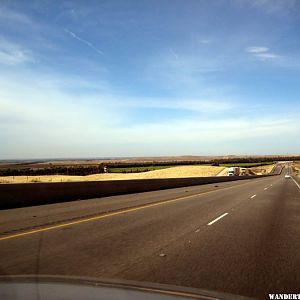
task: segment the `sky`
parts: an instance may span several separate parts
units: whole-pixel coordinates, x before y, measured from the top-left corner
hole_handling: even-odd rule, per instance
[[[203,155],[300,154],[300,0],[161,0],[157,1],[139,0],[56,1],[52,0],[26,1],[0,0],[0,159],[111,157],[181,155]]]

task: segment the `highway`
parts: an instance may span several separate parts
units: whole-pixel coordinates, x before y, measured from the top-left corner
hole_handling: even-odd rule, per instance
[[[300,185],[293,179],[284,179],[285,169],[281,175],[262,178],[134,194],[7,210],[0,211],[0,275],[29,274],[43,274],[121,279],[179,285],[229,293],[262,299],[268,299],[268,293],[300,293]]]

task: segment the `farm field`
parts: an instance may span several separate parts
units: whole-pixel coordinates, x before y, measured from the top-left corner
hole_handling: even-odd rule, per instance
[[[96,174],[84,176],[53,175],[33,176],[12,176],[0,177],[0,183],[23,183],[46,182],[59,182],[82,181],[114,180],[138,179],[171,178],[198,177],[215,176],[223,170],[224,170],[224,167],[216,166],[198,166],[180,166],[170,167],[162,169],[145,172],[137,173],[112,173]]]
[[[147,166],[129,167],[109,167],[108,169],[108,173],[135,173],[152,171],[157,170],[169,168],[176,167],[173,165],[167,166],[152,165],[154,166]]]
[[[276,164],[272,164],[272,165],[259,166],[250,168],[250,169],[254,174],[259,175],[264,175],[270,173],[275,165]]]
[[[300,161],[297,161],[292,164],[292,168],[294,175],[297,175],[295,176],[300,177]]]

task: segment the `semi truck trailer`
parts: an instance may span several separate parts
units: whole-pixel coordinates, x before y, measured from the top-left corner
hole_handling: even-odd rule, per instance
[[[239,167],[231,167],[229,168],[228,169],[228,176],[239,176],[240,174],[240,172]]]

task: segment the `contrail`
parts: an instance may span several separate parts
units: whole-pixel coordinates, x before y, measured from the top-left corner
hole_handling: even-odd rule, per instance
[[[66,32],[72,36],[72,37],[85,44],[91,48],[98,53],[98,54],[103,55],[103,52],[95,47],[93,44],[86,40],[81,38],[71,31],[67,29],[65,29],[65,33]]]
[[[169,48],[170,53],[174,56],[176,60],[178,60],[178,56],[172,48]]]

